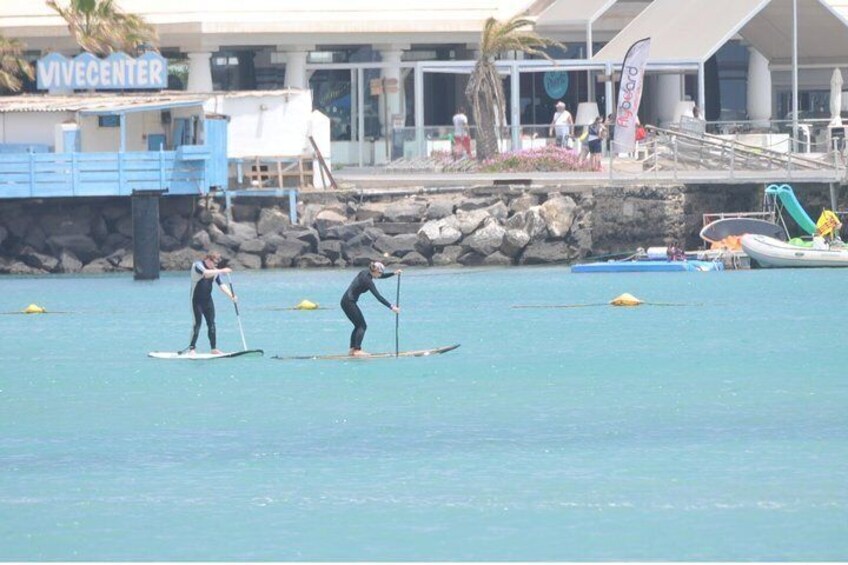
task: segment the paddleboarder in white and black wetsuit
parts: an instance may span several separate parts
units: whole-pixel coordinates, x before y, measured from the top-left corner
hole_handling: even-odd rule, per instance
[[[360,295],[369,291],[383,304],[397,314],[401,311],[398,306],[393,305],[382,296],[377,290],[374,283],[374,279],[385,279],[401,273],[401,269],[392,273],[385,273],[385,266],[379,262],[372,262],[369,268],[359,272],[344,294],[341,300],[341,308],[349,319],[354,325],[350,340],[350,348],[349,355],[354,356],[367,356],[368,354],[362,351],[361,346],[367,327],[364,317],[357,304]]]
[[[191,302],[194,319],[194,323],[190,345],[188,349],[189,355],[194,354],[201,324],[201,318],[205,318],[211,350],[213,354],[221,354],[216,345],[215,309],[211,294],[213,285],[216,284],[232,301],[238,300],[228,286],[221,281],[220,275],[232,273],[232,268],[217,268],[221,260],[220,254],[213,252],[206,255],[203,260],[197,261],[191,266]]]

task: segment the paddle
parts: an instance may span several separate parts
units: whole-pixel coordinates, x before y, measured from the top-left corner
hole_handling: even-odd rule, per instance
[[[396,313],[395,336],[395,358],[399,357],[399,313],[400,312]],[[400,295],[401,273],[398,273],[397,278],[396,307],[400,308]]]
[[[236,315],[241,337],[243,344],[243,350],[247,351],[247,347],[239,312],[238,304],[236,300],[233,300]],[[236,296],[232,282],[229,274],[227,274],[227,278],[230,290],[234,297]]]

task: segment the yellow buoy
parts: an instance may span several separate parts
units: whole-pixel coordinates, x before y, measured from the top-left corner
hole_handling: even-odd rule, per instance
[[[46,313],[46,309],[42,307],[35,304],[31,304],[23,310],[23,313],[28,314],[37,314]]]
[[[319,308],[319,305],[308,300],[303,300],[294,308],[300,310],[315,310]]]
[[[629,293],[624,293],[613,299],[610,304],[614,306],[637,306],[643,304],[643,302]]]

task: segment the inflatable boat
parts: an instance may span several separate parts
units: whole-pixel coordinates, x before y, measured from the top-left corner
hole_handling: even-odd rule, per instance
[[[745,252],[762,267],[848,267],[848,247],[842,248],[820,249],[785,242],[767,236],[748,234],[741,237],[741,245]]]

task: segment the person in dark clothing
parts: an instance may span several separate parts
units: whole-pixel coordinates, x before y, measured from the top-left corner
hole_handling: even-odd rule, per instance
[[[367,356],[368,354],[362,351],[361,346],[367,327],[363,314],[357,304],[359,297],[366,292],[370,292],[383,304],[397,314],[401,311],[398,306],[393,305],[378,292],[374,283],[374,279],[382,279],[389,278],[397,274],[402,274],[401,270],[390,273],[385,273],[385,266],[379,262],[372,262],[368,269],[364,269],[358,273],[344,294],[340,302],[342,310],[353,324],[354,328],[351,334],[349,356]]]
[[[206,255],[203,260],[197,261],[191,266],[191,302],[194,319],[194,323],[190,345],[187,351],[190,355],[194,354],[202,319],[206,321],[208,336],[212,354],[221,354],[216,345],[215,309],[211,294],[214,283],[234,302],[238,299],[228,286],[221,281],[220,275],[232,273],[232,268],[217,268],[221,260],[220,254],[213,252]]]

